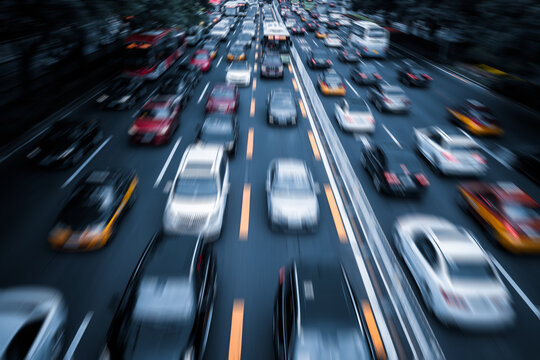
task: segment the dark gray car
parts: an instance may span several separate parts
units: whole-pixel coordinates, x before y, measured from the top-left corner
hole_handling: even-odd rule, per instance
[[[297,112],[296,103],[293,95],[291,91],[287,89],[273,89],[269,95],[267,101],[267,121],[269,124],[288,125],[288,124],[295,125],[297,124]]]

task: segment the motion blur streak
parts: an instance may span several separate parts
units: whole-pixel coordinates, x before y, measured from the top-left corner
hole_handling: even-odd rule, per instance
[[[241,216],[240,226],[239,239],[242,240],[247,240],[248,236],[249,224],[250,200],[251,184],[245,184],[243,191],[242,205]]]
[[[324,186],[325,191],[331,211],[332,215],[335,225],[337,233],[341,243],[346,243],[348,240],[344,227],[337,205],[333,194],[330,185],[326,184]]]

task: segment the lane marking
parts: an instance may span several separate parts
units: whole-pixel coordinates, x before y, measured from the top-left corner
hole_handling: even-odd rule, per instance
[[[258,52],[256,52],[255,55],[255,60],[259,59],[258,58]]]
[[[247,147],[246,154],[246,159],[251,161],[253,153],[254,133],[254,129],[252,126],[248,131]]]
[[[254,68],[253,72],[256,73],[257,71],[258,64],[256,63],[254,64]]]
[[[326,195],[332,215],[338,236],[341,243],[346,243],[348,240],[347,235],[344,228],[343,222],[341,217],[330,185],[326,184],[324,186]]]
[[[85,316],[72,341],[63,359],[66,360],[72,360],[73,358],[74,353],[77,347],[93,316],[93,311],[89,311]]]
[[[250,202],[250,198],[251,186],[249,183],[244,184],[242,201],[241,214],[240,226],[239,233],[239,240],[247,241],[249,229]]]
[[[250,112],[250,117],[254,117],[255,111],[255,98],[253,98],[251,99]]]
[[[226,46],[226,47],[230,47],[229,46],[232,40],[229,40]]]
[[[383,128],[391,138],[396,144],[397,145],[401,148],[402,148],[402,146],[394,136],[383,123]]]
[[[495,258],[491,254],[490,257],[492,261],[505,278],[526,304],[537,318],[540,319],[540,311],[526,295],[517,284]]]
[[[292,82],[294,90],[297,92],[298,92],[298,86],[296,81],[293,77],[292,79]]]
[[[223,56],[221,56],[218,61],[216,67],[216,68],[219,67],[220,64],[223,58]]]
[[[379,61],[375,60],[375,62],[378,66],[383,67],[383,66]]]
[[[306,118],[307,116],[305,107],[303,102],[302,99],[298,99],[299,106],[303,117]]]
[[[362,308],[368,329],[377,354],[377,359],[385,359],[387,358],[383,343],[378,330],[377,324],[374,317],[370,306],[368,300],[362,300]]]
[[[197,102],[197,104],[201,104],[200,103],[202,100],[209,86],[210,82],[207,82],[207,83],[204,88]]]
[[[166,171],[179,144],[182,138],[183,137],[179,137],[176,142],[164,164],[153,186],[154,189],[157,188],[161,181]]]
[[[308,135],[311,146],[314,156],[317,161],[320,161],[321,159],[319,150],[312,131],[310,130],[308,130]]]
[[[256,49],[257,51],[259,47],[259,43],[257,43],[256,45]]]
[[[356,96],[360,96],[358,92],[355,89],[349,82],[346,78],[345,80],[347,84],[352,90],[356,95]]]
[[[253,79],[253,83],[252,90],[255,91],[256,89],[257,79],[255,78]]]
[[[289,73],[293,74],[292,73],[292,67],[290,63],[289,62],[288,67]]]
[[[113,135],[111,135],[95,150],[79,168],[63,183],[61,187],[62,189],[66,187],[88,164],[111,139]]]
[[[235,299],[233,305],[231,324],[228,360],[241,360],[242,336],[243,327],[244,307],[244,299]]]
[[[47,126],[29,139],[25,141],[25,142],[18,146],[3,157],[0,159],[0,163],[6,160],[22,148],[26,146],[50,128],[50,126]]]

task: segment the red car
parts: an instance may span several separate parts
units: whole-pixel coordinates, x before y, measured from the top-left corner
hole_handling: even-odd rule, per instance
[[[176,100],[176,96],[163,95],[159,95],[150,99],[143,107],[128,132],[133,143],[139,143],[159,145],[168,142],[179,125],[180,110],[181,108],[180,102]]]
[[[237,86],[233,85],[221,84],[216,84],[212,89],[210,93],[206,103],[205,110],[208,113],[212,113],[216,112],[223,113],[236,113],[238,108],[239,102],[239,94]]]
[[[300,26],[293,26],[291,30],[291,33],[294,35],[304,35],[306,31],[305,28],[304,28]]]
[[[211,66],[212,58],[208,50],[200,49],[202,50],[197,50],[194,54],[191,60],[190,64],[198,67],[201,71],[205,72],[209,71]]]

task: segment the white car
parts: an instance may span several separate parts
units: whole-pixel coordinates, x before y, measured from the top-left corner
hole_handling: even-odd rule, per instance
[[[252,40],[255,37],[256,33],[256,29],[254,24],[248,25],[250,24],[246,24],[242,29],[242,33],[245,33],[251,36]]]
[[[210,36],[215,38],[221,41],[224,41],[227,37],[229,34],[229,27],[222,26],[216,25],[210,32]]]
[[[344,17],[341,17],[339,20],[339,24],[342,26],[351,26],[351,21],[348,19]]]
[[[280,229],[296,231],[302,230],[309,231],[316,231],[319,219],[319,207],[317,197],[317,191],[310,171],[302,160],[289,158],[273,159],[268,169],[266,185],[268,213],[269,222],[272,229]]]
[[[485,174],[488,169],[487,162],[480,150],[480,146],[471,136],[464,132],[455,128],[448,127],[444,128],[435,126],[419,129],[414,128],[413,133],[416,144],[418,150],[430,164],[435,172],[447,175],[469,175],[480,176]]]
[[[320,15],[318,19],[319,23],[323,24],[327,24],[329,22],[329,18],[325,15]]]
[[[226,83],[229,84],[241,86],[248,86],[251,82],[251,66],[247,62],[243,61],[237,61],[239,62],[234,62],[229,65],[227,69],[226,76]]]
[[[364,132],[372,134],[375,130],[375,121],[370,109],[366,102],[360,98],[354,98],[347,100],[343,98],[335,103],[335,118],[341,130],[351,132]]]
[[[513,323],[515,316],[510,295],[500,278],[489,257],[470,233],[462,227],[458,227],[446,220],[434,216],[413,214],[403,216],[397,219],[393,231],[393,235],[397,252],[402,257],[417,285],[425,304],[435,316],[444,323],[457,326],[464,329],[491,330],[505,328]]]
[[[341,47],[342,45],[342,41],[337,34],[330,33],[326,38],[325,37],[324,44],[328,47]]]
[[[55,359],[60,358],[64,343],[64,334],[67,317],[67,307],[60,292],[54,289],[40,286],[20,286],[0,290],[0,359]]]
[[[292,19],[287,19],[285,23],[286,28],[290,29],[296,25],[296,20]]]
[[[219,145],[197,143],[188,146],[183,156],[168,197],[163,217],[163,225],[166,233],[199,235],[208,240],[214,240],[218,238],[221,232],[224,214],[230,185],[229,180],[229,165],[225,150]]]

